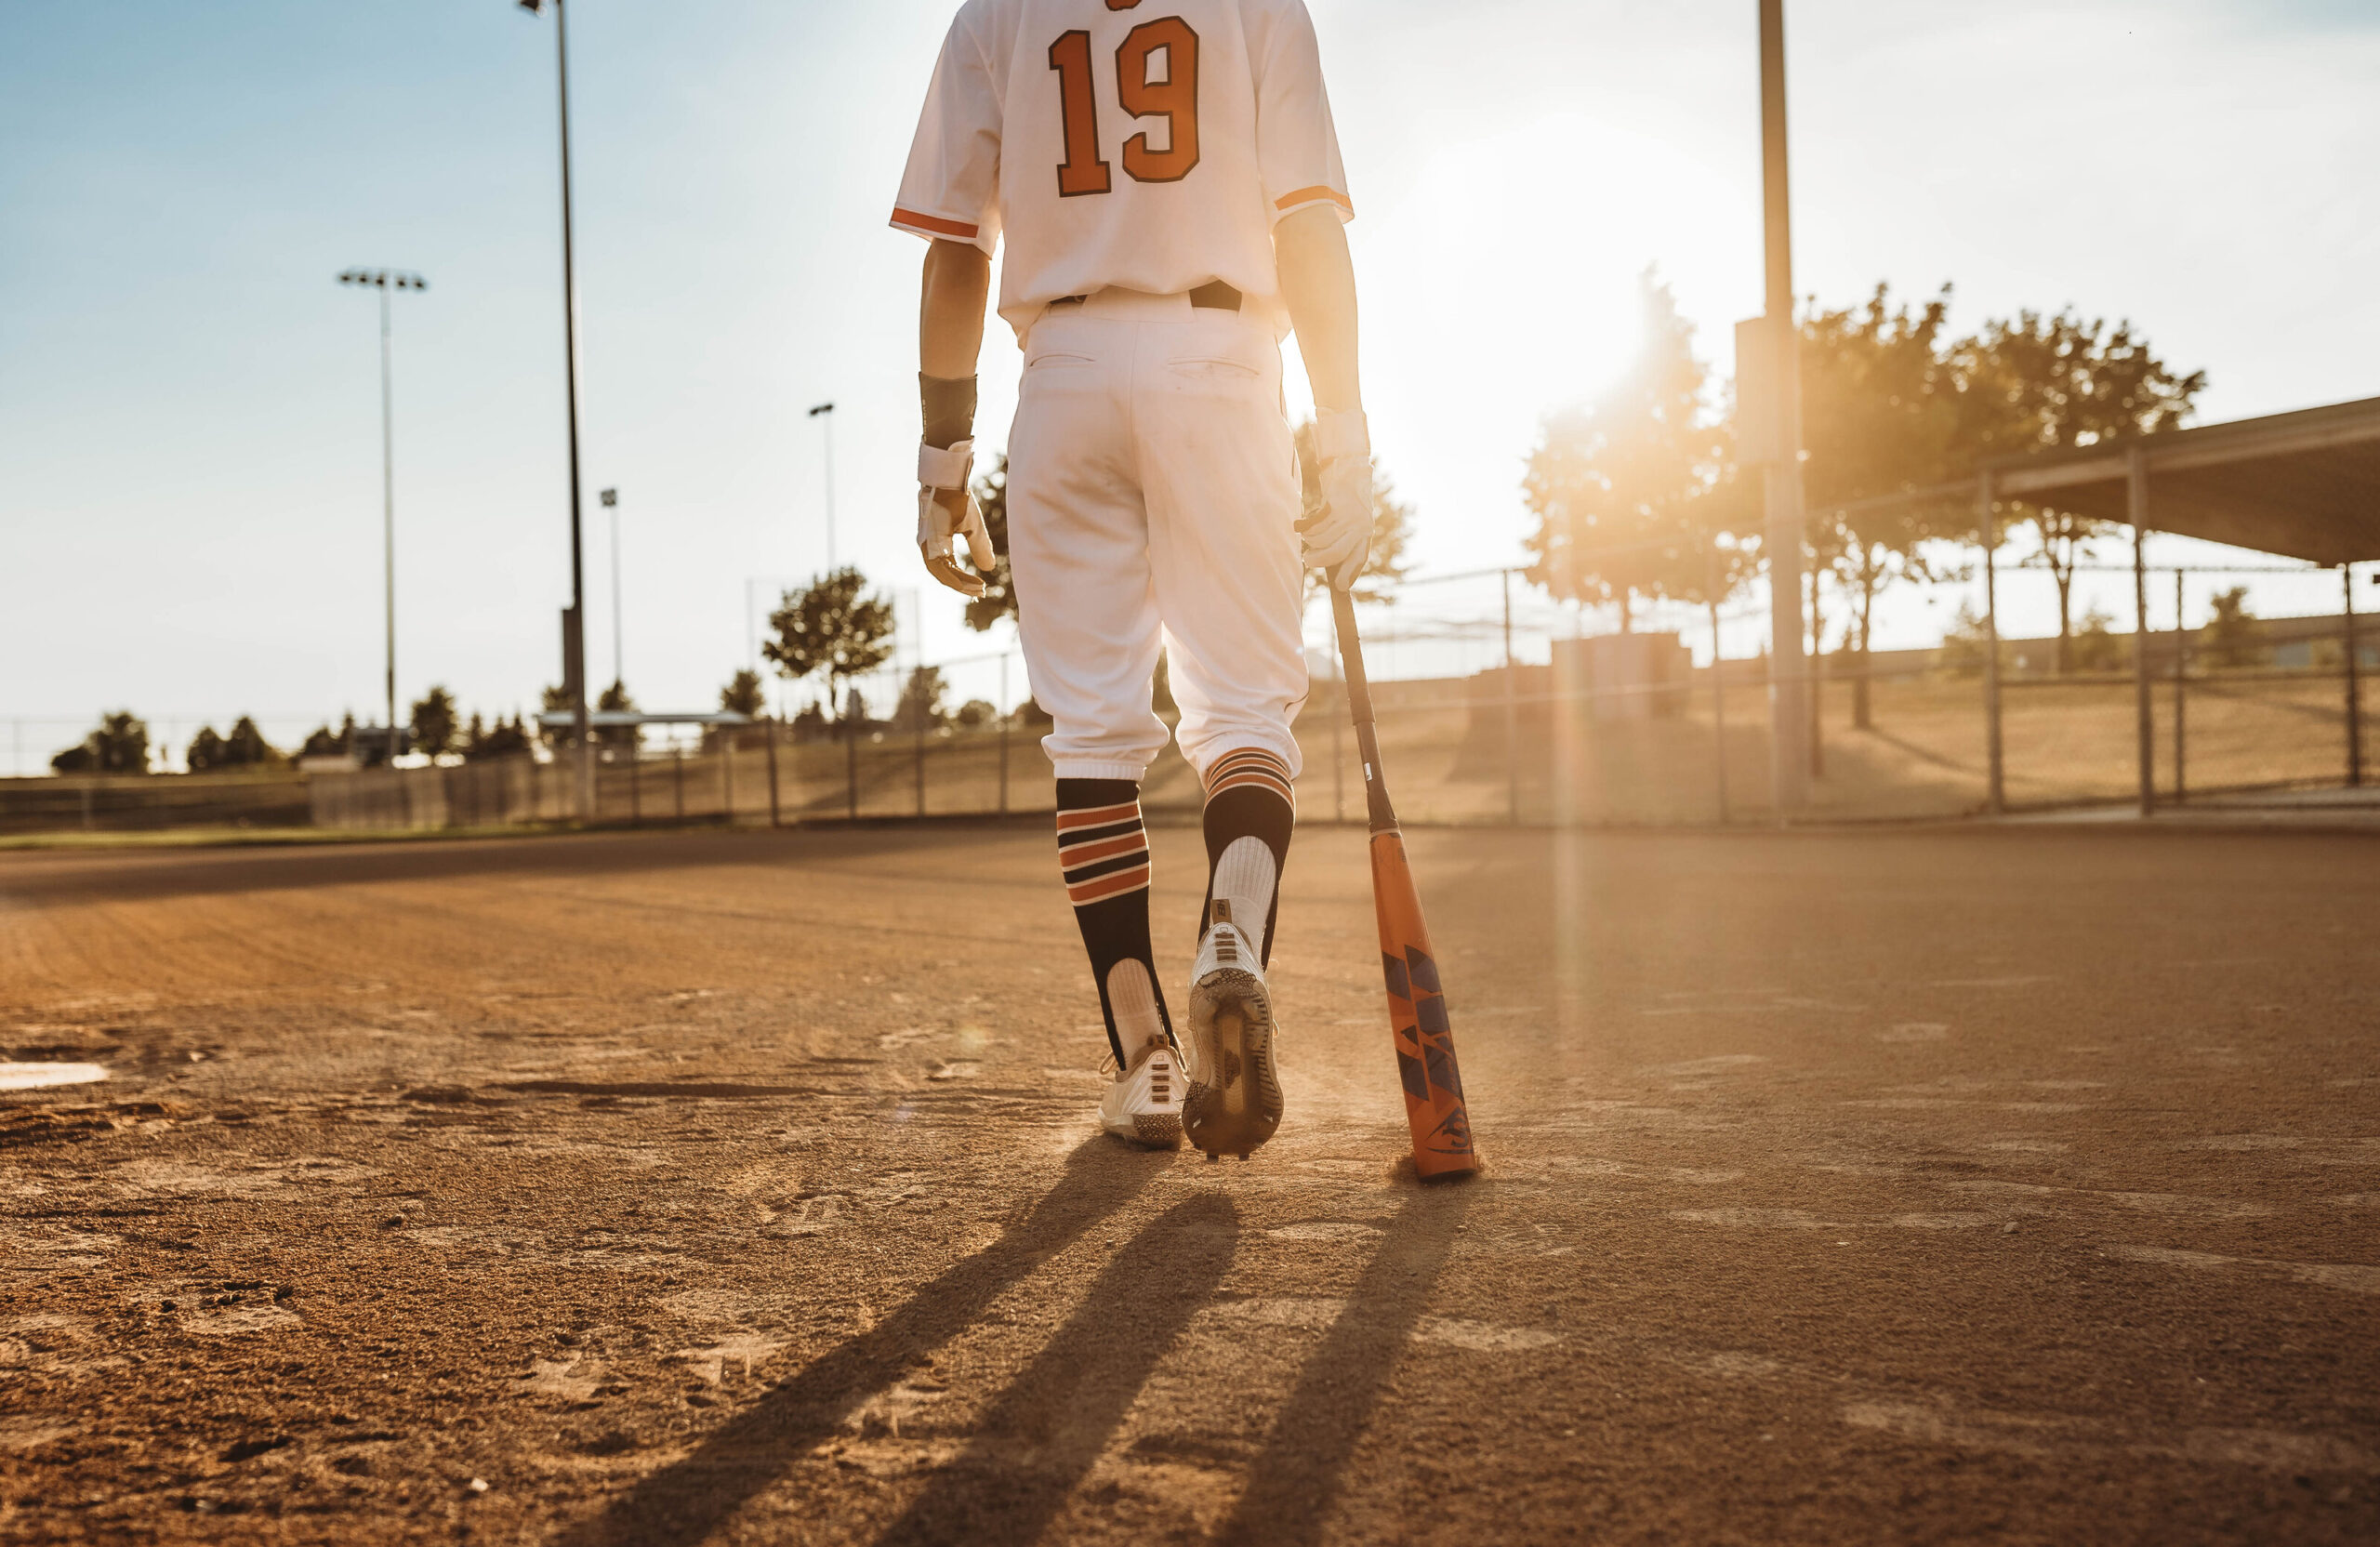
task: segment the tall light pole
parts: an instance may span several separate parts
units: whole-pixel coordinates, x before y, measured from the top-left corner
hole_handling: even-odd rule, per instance
[[[550,0],[556,17],[568,428],[572,585],[573,604],[564,614],[564,685],[570,696],[577,751],[577,805],[581,820],[591,820],[594,813],[594,766],[584,666],[584,579],[578,408],[580,362],[577,337],[577,300],[574,267],[567,73],[566,21],[563,0]],[[540,15],[547,0],[517,0],[522,9]]]
[[[613,615],[615,641],[615,682],[624,686],[624,673],[622,641],[621,582],[621,554],[617,488],[607,488],[600,492],[600,502],[611,514],[612,586]]]
[[[814,420],[823,418],[825,422],[825,478],[827,572],[832,573],[836,567],[835,518],[835,496],[833,465],[834,438],[832,429],[835,403],[831,401],[810,407],[808,416]]]
[[[339,284],[377,288],[379,299],[384,472],[384,551],[385,687],[387,708],[386,758],[392,764],[400,745],[396,716],[393,539],[392,351],[390,298],[391,291],[427,291],[426,280],[416,274],[401,271],[351,269],[338,275]]]
[[[1764,459],[1765,546],[1768,555],[1775,689],[1772,708],[1772,795],[1780,820],[1803,811],[1808,801],[1811,751],[1807,668],[1803,649],[1800,584],[1805,535],[1797,337],[1792,262],[1782,0],[1759,0],[1765,247],[1765,332],[1772,455]]]

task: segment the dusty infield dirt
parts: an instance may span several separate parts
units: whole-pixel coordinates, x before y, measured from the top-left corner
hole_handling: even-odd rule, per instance
[[[2370,1541],[2380,1538],[2380,844],[2357,838],[2005,831],[1846,836],[1415,834],[1489,1176],[1423,1191],[1390,1172],[1403,1144],[1359,833],[1308,829],[1292,856],[1275,975],[1289,1035],[1283,1136],[1248,1164],[1127,1150],[1092,1131],[1101,1037],[1046,835],[1037,827],[781,834],[713,832],[297,851],[0,856],[0,1050],[109,1066],[105,1084],[0,1096],[0,1536],[11,1540],[747,1542]],[[1157,834],[1161,962],[1184,972],[1203,869],[1193,830]]]

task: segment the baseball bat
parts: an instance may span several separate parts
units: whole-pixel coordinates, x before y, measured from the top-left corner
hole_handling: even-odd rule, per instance
[[[1432,945],[1395,813],[1386,789],[1351,592],[1332,588],[1334,616],[1368,804],[1371,869],[1394,1049],[1406,1105],[1417,1173],[1423,1178],[1470,1173],[1478,1167],[1435,951]]]

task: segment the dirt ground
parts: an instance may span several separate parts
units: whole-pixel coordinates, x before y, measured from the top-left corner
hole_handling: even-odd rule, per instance
[[[1468,830],[1413,834],[1489,1175],[1468,1186],[1420,1189],[1391,1170],[1404,1144],[1359,832],[1309,828],[1292,854],[1276,961],[1289,1113],[1279,1140],[1247,1164],[1125,1149],[1093,1131],[1102,1038],[1039,824],[921,830],[649,834],[293,850],[0,854],[0,1055],[106,1064],[106,1083],[0,1096],[0,1537],[11,1541],[940,1542],[2370,1542],[2380,1539],[2380,842],[2359,837],[2094,831],[1581,835]],[[1161,962],[1183,972],[1203,875],[1192,829],[1157,833]]]

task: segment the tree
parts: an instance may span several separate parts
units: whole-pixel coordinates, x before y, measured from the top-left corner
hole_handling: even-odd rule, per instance
[[[284,755],[268,742],[251,717],[243,714],[224,739],[224,766],[268,768],[285,761]]]
[[[209,726],[203,726],[192,740],[186,754],[186,768],[193,774],[210,772],[225,765],[224,740]]]
[[[720,692],[720,706],[722,712],[743,715],[747,718],[759,718],[766,707],[765,689],[760,674],[749,668],[739,668]]]
[[[958,726],[966,730],[978,730],[997,724],[999,712],[990,702],[981,699],[970,699],[951,717]]]
[[[1960,419],[1957,383],[1943,340],[1950,292],[1947,284],[1918,311],[1892,304],[1887,285],[1879,284],[1863,305],[1807,312],[1799,323],[1799,364],[1809,539],[1819,571],[1831,574],[1854,608],[1846,637],[1859,658],[1854,682],[1854,723],[1864,730],[1872,724],[1869,660],[1875,600],[1897,581],[1942,578],[1924,551],[1929,539],[1965,530],[1970,512],[1940,505],[1869,513],[1843,509],[1858,501],[1947,482],[1954,475]]]
[[[1587,409],[1549,417],[1524,480],[1525,499],[1539,523],[1525,544],[1533,560],[1527,576],[1560,599],[1620,604],[1622,631],[1633,628],[1635,603],[1644,599],[1701,600],[1709,585],[1712,549],[1721,530],[1713,520],[1734,507],[1715,497],[1729,445],[1726,430],[1707,415],[1703,397],[1707,368],[1692,355],[1692,325],[1680,317],[1670,291],[1648,273],[1640,281],[1645,342],[1625,376]]]
[[[1961,440],[1971,462],[1991,456],[2121,442],[2179,427],[2206,386],[2206,372],[2176,375],[2123,320],[2109,330],[2102,319],[2085,321],[2069,308],[2049,317],[2025,310],[2013,321],[1994,320],[1954,352],[1963,388]],[[2037,550],[2023,562],[2050,570],[2058,594],[2059,622],[2056,665],[2062,674],[2072,665],[2071,590],[2077,565],[2088,560],[2106,523],[2078,512],[2012,502],[2019,520],[2031,526]]]
[[[2111,630],[2115,616],[2095,602],[2084,615],[2080,630],[2071,644],[2072,665],[2079,671],[2110,671],[2120,669],[2123,664],[2122,645]]]
[[[982,575],[986,585],[984,596],[968,600],[964,620],[975,631],[987,631],[1003,617],[1015,617],[1018,608],[1010,559],[1007,496],[1008,459],[1004,452],[998,455],[972,487],[998,557],[992,572]]]
[[[99,726],[86,735],[83,742],[56,755],[51,760],[53,771],[62,774],[78,773],[115,774],[145,774],[149,773],[149,736],[146,723],[127,710],[104,713]]]
[[[905,682],[893,713],[892,723],[895,729],[911,732],[940,727],[948,718],[945,704],[948,688],[938,667],[921,665],[914,668]]]
[[[1962,599],[1952,621],[1946,629],[1939,655],[1939,664],[1955,676],[1969,677],[1978,675],[1983,671],[1990,644],[1990,632],[1983,615],[1977,613],[1967,600]]]
[[[442,685],[434,685],[411,707],[410,721],[415,748],[434,758],[455,749],[457,725],[457,707],[451,693]]]
[[[307,736],[298,754],[302,757],[327,757],[350,755],[353,747],[355,723],[351,712],[344,716],[341,727],[336,734],[326,725],[320,727]]]
[[[1396,498],[1393,483],[1382,472],[1377,456],[1371,460],[1373,516],[1368,554],[1352,589],[1355,600],[1368,602],[1386,602],[1410,568],[1404,556],[1411,537],[1412,507]],[[1309,418],[1297,426],[1292,435],[1300,470],[1302,509],[1313,510],[1321,505],[1321,465],[1316,445],[1316,423]],[[1320,570],[1304,572],[1309,595],[1327,582]]]
[[[2262,623],[2249,611],[2246,588],[2243,584],[2215,594],[2211,600],[2212,616],[2202,630],[2212,665],[2225,668],[2249,668],[2263,664],[2267,654]]]
[[[549,747],[562,747],[572,733],[572,728],[567,725],[557,728],[548,728],[542,718],[543,714],[572,711],[575,708],[571,694],[564,686],[549,685],[541,688],[540,700],[541,718],[537,731],[538,738]]]
[[[634,757],[641,746],[641,727],[634,725],[601,727],[593,733],[599,747]],[[599,695],[596,708],[607,712],[635,712],[638,707],[620,681],[616,680]]]
[[[826,677],[830,702],[846,697],[841,689],[851,678],[874,669],[890,657],[893,617],[892,605],[880,597],[862,594],[867,583],[858,568],[846,566],[818,579],[802,591],[788,591],[768,620],[775,637],[764,641],[761,654],[788,680],[801,681],[822,672]]]
[[[525,755],[531,748],[531,734],[522,717],[516,712],[509,721],[499,718],[483,732],[477,713],[472,716],[471,731],[463,750],[467,761],[479,762]]]

